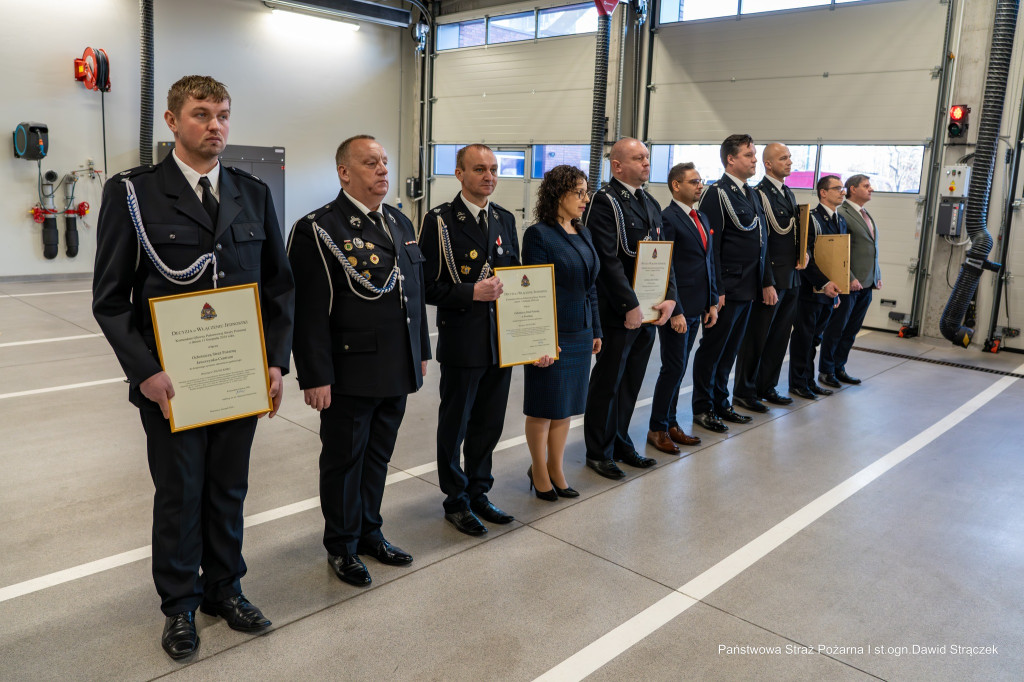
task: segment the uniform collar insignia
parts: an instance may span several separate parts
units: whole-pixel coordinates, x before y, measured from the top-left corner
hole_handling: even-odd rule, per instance
[[[394,216],[389,213],[388,216],[389,220],[393,225],[396,222]]]
[[[621,192],[623,198],[628,200],[632,195],[627,191],[629,190],[622,189]]]
[[[361,226],[361,220],[359,217],[355,216],[351,216],[349,220],[349,221],[352,226],[357,228]]]
[[[499,218],[497,212],[492,210],[492,216],[493,220],[497,221]]]
[[[460,211],[459,211],[455,214],[457,219],[461,222],[465,221],[467,216],[464,212]]]

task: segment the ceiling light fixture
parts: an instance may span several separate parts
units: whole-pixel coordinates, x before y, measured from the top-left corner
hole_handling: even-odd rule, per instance
[[[347,20],[374,23],[392,27],[407,28],[411,22],[411,15],[409,11],[357,0],[263,0],[263,4],[272,9],[282,10],[342,21]]]

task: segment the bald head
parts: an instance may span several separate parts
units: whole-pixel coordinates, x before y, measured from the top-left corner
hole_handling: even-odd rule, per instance
[[[791,153],[788,147],[781,143],[769,143],[764,150],[762,156],[766,174],[780,181],[784,181],[792,172],[792,160]]]
[[[612,176],[631,187],[639,187],[649,179],[650,173],[650,155],[645,145],[635,138],[622,138],[615,143],[610,150],[609,157]]]

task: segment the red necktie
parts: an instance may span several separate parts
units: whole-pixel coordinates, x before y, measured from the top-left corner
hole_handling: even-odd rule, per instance
[[[704,249],[707,250],[707,239],[705,231],[703,226],[695,209],[691,209],[689,215],[694,223],[697,227],[701,237]]]

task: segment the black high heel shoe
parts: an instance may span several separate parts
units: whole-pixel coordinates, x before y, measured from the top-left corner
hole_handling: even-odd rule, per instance
[[[580,493],[571,487],[560,488],[552,482],[553,488],[556,493],[558,497],[571,498],[575,498],[580,496]]]
[[[530,484],[530,490],[533,490],[537,498],[546,501],[557,501],[558,495],[554,487],[549,491],[540,491],[539,489],[535,489],[532,476],[532,464],[527,471]]]

